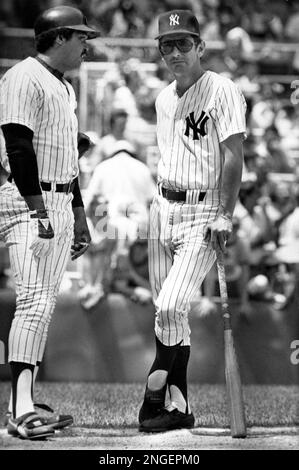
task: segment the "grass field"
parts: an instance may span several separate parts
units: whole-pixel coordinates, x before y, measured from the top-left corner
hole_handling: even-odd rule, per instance
[[[137,426],[137,414],[143,395],[143,384],[109,384],[87,383],[44,383],[40,382],[37,386],[35,402],[44,402],[55,408],[57,412],[73,415],[76,425],[93,428],[133,428]],[[243,387],[244,398],[246,409],[246,414],[248,426],[288,426],[299,425],[299,386],[278,386],[248,385]],[[221,385],[200,385],[190,384],[190,401],[192,409],[196,417],[198,427],[221,428],[229,426],[225,387]],[[0,425],[3,425],[3,416],[5,412],[9,395],[9,384],[1,382],[0,387],[1,391],[0,406]]]
[[[137,419],[138,411],[143,395],[143,384],[110,384],[88,383],[47,383],[41,382],[37,384],[36,397],[36,402],[45,402],[55,408],[56,412],[71,414],[74,418],[74,425],[66,435],[73,438],[84,435],[78,448],[85,448],[94,445],[92,437],[96,438],[97,430],[101,430],[101,437],[110,436],[120,437],[126,435],[128,439],[127,449],[137,435]],[[292,427],[292,435],[299,425],[299,386],[278,386],[248,385],[243,387],[246,410],[248,429],[267,428],[271,434],[271,429],[280,428],[280,434],[288,434],[287,429]],[[217,429],[218,436],[222,429],[224,435],[229,436],[229,423],[225,387],[221,385],[208,385],[190,384],[190,403],[196,418],[196,428],[193,432],[192,436],[200,434],[200,428],[209,428],[211,433]],[[3,416],[5,412],[9,395],[9,383],[0,382],[0,427],[3,428]],[[146,440],[148,446],[153,439],[155,449],[161,442],[161,436],[143,436]],[[192,434],[188,431],[182,430],[178,436],[179,440]],[[3,447],[10,447],[10,442],[4,441]],[[15,448],[17,439],[9,438],[15,442],[11,444]],[[171,434],[176,437],[175,431],[163,434]],[[63,442],[58,447],[63,448]],[[184,448],[189,448],[187,443]]]

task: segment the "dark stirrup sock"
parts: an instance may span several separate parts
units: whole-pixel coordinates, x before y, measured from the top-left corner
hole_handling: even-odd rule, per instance
[[[170,371],[174,362],[176,355],[181,343],[173,346],[165,346],[156,336],[156,356],[148,375],[149,376],[156,370],[164,370],[168,372]]]
[[[12,378],[12,416],[15,417],[16,415],[17,390],[17,386],[19,377],[22,372],[27,369],[31,370],[32,378],[32,382],[33,380],[33,375],[34,367],[36,367],[32,364],[23,363],[19,362],[12,362],[10,363]]]
[[[169,374],[167,379],[167,383],[169,386],[174,385],[180,390],[186,402],[186,414],[188,410],[188,405],[187,382],[187,368],[190,355],[190,346],[180,346],[176,355],[174,363],[172,368]]]

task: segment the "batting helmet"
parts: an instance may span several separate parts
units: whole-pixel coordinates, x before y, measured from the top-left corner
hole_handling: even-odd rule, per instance
[[[36,37],[42,34],[62,28],[65,28],[86,33],[89,40],[99,36],[100,33],[88,26],[86,18],[79,9],[67,6],[59,6],[47,10],[42,13],[37,19],[34,26],[35,36]]]

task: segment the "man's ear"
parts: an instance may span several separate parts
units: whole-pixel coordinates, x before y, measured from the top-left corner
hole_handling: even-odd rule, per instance
[[[206,46],[205,41],[201,40],[200,41],[198,45],[197,44],[197,49],[200,57],[202,57],[203,54],[205,50]]]
[[[59,35],[55,38],[57,39],[55,40],[57,44],[61,45],[62,44],[65,42],[65,38],[61,35]]]

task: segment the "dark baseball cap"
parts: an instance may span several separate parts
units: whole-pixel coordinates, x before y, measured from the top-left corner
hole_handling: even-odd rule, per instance
[[[194,15],[190,10],[173,10],[160,14],[158,20],[158,28],[159,26],[158,36],[154,39],[159,39],[164,36],[174,34],[183,33],[191,35],[200,36],[199,24],[198,21]]]

